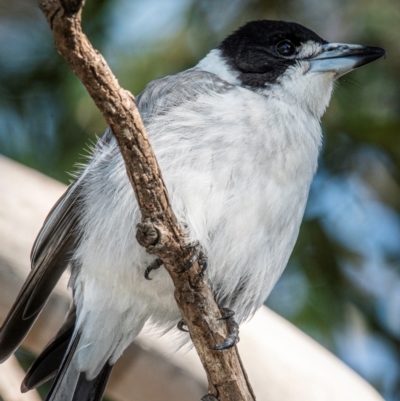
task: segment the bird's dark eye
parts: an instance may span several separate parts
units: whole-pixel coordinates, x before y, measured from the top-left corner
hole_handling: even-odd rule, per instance
[[[287,40],[282,40],[276,45],[276,49],[279,54],[283,56],[292,56],[294,53],[295,55],[296,48],[294,44],[291,41]]]

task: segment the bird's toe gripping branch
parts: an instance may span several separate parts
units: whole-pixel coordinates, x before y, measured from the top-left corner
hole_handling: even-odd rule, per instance
[[[225,308],[221,308],[223,315],[219,320],[227,320],[228,335],[224,343],[215,346],[212,349],[220,351],[231,348],[237,344],[240,340],[239,335],[239,326],[234,319],[234,313],[231,309]],[[186,327],[185,321],[182,318],[177,325],[178,330],[185,332],[190,332]]]
[[[195,248],[195,252],[193,256],[189,261],[180,271],[180,273],[184,273],[190,269],[194,264],[197,260],[201,268],[200,274],[204,273],[208,266],[207,258],[205,254],[201,249],[200,245],[197,240],[196,242],[185,246],[186,250],[187,249]],[[156,258],[151,264],[146,267],[144,275],[147,280],[153,280],[150,276],[150,272],[157,269],[163,265],[162,259]]]
[[[240,341],[239,334],[239,326],[234,319],[234,311],[227,308],[221,308],[221,311],[223,314],[220,320],[226,320],[227,324],[228,331],[228,335],[224,343],[212,348],[219,351],[223,350],[228,349],[236,345]]]
[[[186,326],[186,322],[182,319],[178,322],[177,326],[178,330],[182,331],[183,332],[189,332],[189,330],[184,326],[188,327]]]
[[[152,279],[149,274],[150,274],[150,272],[157,269],[163,265],[163,263],[161,259],[157,258],[148,266],[146,267],[144,275],[147,280],[152,280]]]
[[[204,273],[208,266],[208,261],[206,256],[204,252],[202,251],[201,246],[198,241],[189,244],[184,247],[187,249],[195,248],[195,252],[193,256],[188,263],[184,266],[180,272],[183,273],[187,271],[193,266],[196,261],[198,261],[199,265],[200,265],[201,269],[200,273]]]

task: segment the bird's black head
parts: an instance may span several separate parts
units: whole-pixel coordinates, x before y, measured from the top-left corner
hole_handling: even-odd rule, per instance
[[[303,46],[308,44],[310,48],[308,53],[311,53],[313,45],[323,45],[328,43],[312,31],[296,23],[280,21],[274,21],[262,20],[250,22],[240,28],[224,40],[219,47],[223,56],[230,66],[230,67],[239,72],[239,78],[243,85],[254,87],[264,87],[266,84],[275,82],[291,65],[295,65],[298,59],[302,59],[313,54],[307,54]]]

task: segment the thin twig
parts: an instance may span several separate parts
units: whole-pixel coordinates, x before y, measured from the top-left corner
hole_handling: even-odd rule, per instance
[[[57,49],[83,83],[115,135],[125,162],[127,173],[133,187],[142,215],[142,222],[138,225],[137,238],[140,244],[146,247],[147,251],[158,256],[162,261],[171,276],[175,286],[175,297],[184,320],[189,328],[191,337],[205,369],[209,382],[209,393],[217,397],[221,401],[255,400],[254,396],[246,375],[240,361],[236,347],[223,351],[212,350],[215,345],[222,343],[227,335],[226,323],[218,319],[221,315],[208,282],[201,272],[201,268],[197,261],[186,273],[181,273],[182,268],[193,258],[195,250],[185,245],[185,235],[172,210],[162,175],[137,108],[134,97],[131,93],[121,88],[103,57],[94,49],[81,29],[81,10],[84,4],[84,0],[40,0],[40,6],[48,21],[53,32]]]

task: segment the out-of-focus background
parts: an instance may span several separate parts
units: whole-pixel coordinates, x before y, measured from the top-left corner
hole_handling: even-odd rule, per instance
[[[276,1],[242,0],[87,0],[83,20],[84,30],[95,45],[105,56],[122,85],[137,95],[153,79],[191,67],[230,32],[247,21],[258,19],[280,19],[303,23],[328,41],[357,43],[385,47],[388,57],[343,77],[338,84],[331,104],[322,121],[324,141],[318,172],[311,189],[308,206],[297,245],[286,270],[266,303],[271,308],[292,322],[335,354],[365,378],[389,401],[400,400],[400,69],[400,9],[398,0],[282,0]],[[66,183],[75,163],[84,161],[85,150],[107,126],[80,83],[54,49],[51,33],[34,0],[0,1],[0,153]]]

